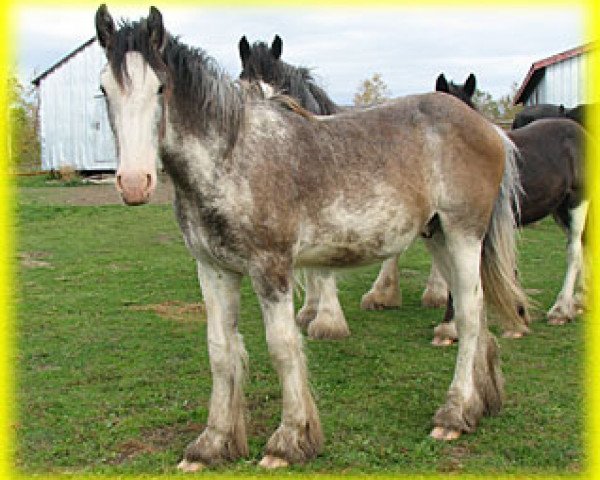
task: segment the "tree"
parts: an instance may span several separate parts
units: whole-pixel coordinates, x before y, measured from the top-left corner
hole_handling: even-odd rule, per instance
[[[369,106],[382,103],[391,97],[391,92],[379,73],[375,73],[371,78],[363,81],[360,85],[357,92],[354,96],[354,106]]]
[[[473,102],[484,116],[495,122],[508,122],[513,120],[515,115],[523,108],[521,105],[515,106],[513,103],[518,91],[518,86],[517,82],[513,82],[510,93],[500,97],[499,99],[494,99],[491,94],[477,89],[473,97]]]
[[[10,135],[10,159],[11,167],[15,169],[20,169],[25,168],[32,169],[39,168],[40,162],[40,145],[37,133],[37,110],[35,102],[31,100],[32,92],[26,90],[16,76],[12,75],[8,77],[9,110],[11,128]]]

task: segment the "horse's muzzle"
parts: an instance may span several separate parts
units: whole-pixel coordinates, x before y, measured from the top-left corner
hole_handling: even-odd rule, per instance
[[[132,206],[140,205],[148,203],[156,187],[156,174],[152,172],[128,172],[121,171],[117,172],[115,185],[125,204]]]

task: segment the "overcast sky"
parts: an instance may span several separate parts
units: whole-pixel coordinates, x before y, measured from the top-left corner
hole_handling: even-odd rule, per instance
[[[584,43],[583,12],[579,7],[534,6],[521,8],[479,8],[462,6],[453,8],[381,7],[375,9],[332,7],[323,8],[215,7],[196,8],[171,6],[166,2],[154,2],[162,13],[166,28],[186,43],[205,49],[233,78],[238,76],[240,68],[237,46],[240,37],[245,34],[251,43],[260,40],[271,42],[276,33],[283,38],[283,59],[291,64],[311,67],[316,78],[337,103],[350,104],[360,82],[379,72],[395,97],[432,90],[439,72],[445,72],[447,78],[462,82],[471,71],[476,74],[479,88],[497,97],[509,93],[512,82],[521,83],[533,62]],[[95,6],[66,7],[17,9],[15,55],[18,70],[23,80],[31,80],[95,34],[94,23]],[[147,8],[112,8],[108,6],[115,20],[124,17],[135,19],[147,14]]]

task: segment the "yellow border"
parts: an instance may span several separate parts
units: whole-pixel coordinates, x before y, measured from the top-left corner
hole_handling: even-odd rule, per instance
[[[97,5],[106,0],[28,0],[21,2],[2,2],[0,13],[0,165],[2,169],[0,179],[0,264],[0,478],[24,478],[12,469],[13,430],[12,425],[14,402],[11,363],[13,357],[12,343],[11,300],[13,281],[12,261],[14,257],[14,245],[11,204],[12,190],[8,177],[8,147],[7,136],[9,132],[6,91],[8,67],[11,63],[12,27],[15,10],[20,7],[51,6],[71,7]],[[382,0],[249,0],[202,1],[196,0],[177,0],[177,6],[188,7],[208,6],[221,7],[323,7],[410,7],[469,6],[479,9],[483,7],[521,7],[525,8],[551,6],[586,6],[586,39],[597,40],[597,34],[600,30],[600,3],[596,0],[579,1],[565,0],[524,0],[489,0],[460,0],[451,4],[444,0],[406,1]],[[586,323],[586,444],[587,459],[581,477],[600,478],[600,292],[590,287],[590,311]],[[592,285],[600,285],[600,270],[596,268],[600,245],[600,209],[591,209],[590,217],[592,254],[590,263]],[[600,147],[595,143],[589,147],[587,180],[593,203],[597,206],[600,201],[600,189],[597,184],[600,174]],[[589,97],[591,101],[599,101],[600,72],[599,53],[593,52],[588,81]],[[600,108],[590,118],[593,138],[600,139]],[[145,2],[131,2],[115,1],[107,3],[124,6],[153,4],[151,0]],[[501,478],[550,478],[546,476],[528,474],[496,477]],[[414,475],[411,479],[431,479],[440,477],[433,475]],[[341,475],[319,475],[319,478],[341,478]],[[290,478],[289,474],[267,476],[270,478]],[[143,476],[147,479],[171,477],[166,476]],[[260,478],[259,474],[254,476],[243,475],[244,478]],[[470,478],[482,478],[482,475],[466,475]],[[63,478],[55,475],[48,475],[43,478]],[[93,475],[77,475],[77,478],[87,478]],[[132,478],[132,476],[121,476],[105,478]],[[377,478],[389,477],[389,475],[372,475]],[[307,474],[305,478],[318,476]],[[229,476],[217,475],[222,479]],[[164,0],[156,3],[165,4]]]

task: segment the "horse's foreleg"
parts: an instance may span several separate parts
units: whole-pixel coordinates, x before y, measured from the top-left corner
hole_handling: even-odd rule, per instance
[[[569,211],[570,223],[568,231],[567,264],[567,269],[563,285],[554,304],[547,314],[549,324],[562,325],[574,319],[577,313],[578,308],[575,296],[575,288],[578,277],[582,281],[584,264],[583,253],[582,237],[586,219],[588,206],[588,202],[583,202],[577,207]]]
[[[421,301],[422,305],[426,307],[439,308],[443,307],[447,305],[448,289],[447,283],[441,273],[440,270],[436,264],[435,259],[432,259],[431,269],[424,292],[423,293]]]
[[[377,278],[369,291],[363,295],[361,302],[361,308],[365,310],[377,310],[389,308],[395,308],[400,307],[402,302],[400,289],[398,283],[398,260],[399,256],[396,255],[384,261]]]
[[[318,286],[320,293],[319,303],[316,315],[308,327],[308,334],[310,338],[317,339],[341,339],[350,336],[350,331],[344,316],[337,294],[336,281],[334,272],[330,270],[320,270],[313,272],[316,278],[315,282]]]
[[[499,365],[497,343],[487,327],[483,305],[483,292],[480,277],[481,241],[456,235],[448,241],[430,245],[437,260],[445,260],[451,269],[448,277],[454,298],[455,318],[459,341],[458,352],[454,376],[445,403],[434,415],[434,428],[430,434],[436,439],[451,440],[458,437],[461,433],[474,431],[478,422],[483,415],[496,413],[502,407],[503,381]]]
[[[253,284],[261,305],[266,332],[266,337],[270,355],[279,377],[282,389],[282,400],[283,404],[281,424],[268,441],[261,465],[267,468],[285,466],[290,463],[302,463],[315,457],[322,449],[323,437],[317,409],[315,405],[308,385],[306,361],[303,351],[302,338],[294,320],[291,280],[291,273],[284,279],[281,274],[271,275],[268,271],[252,275]]]
[[[240,301],[240,275],[216,268],[211,263],[198,263],[198,274],[207,313],[207,338],[212,378],[213,383],[206,429],[186,450],[179,468],[186,471],[196,471],[204,465],[212,465],[249,455],[245,428],[245,416],[243,384],[246,373],[247,357],[241,336],[237,330]]]

